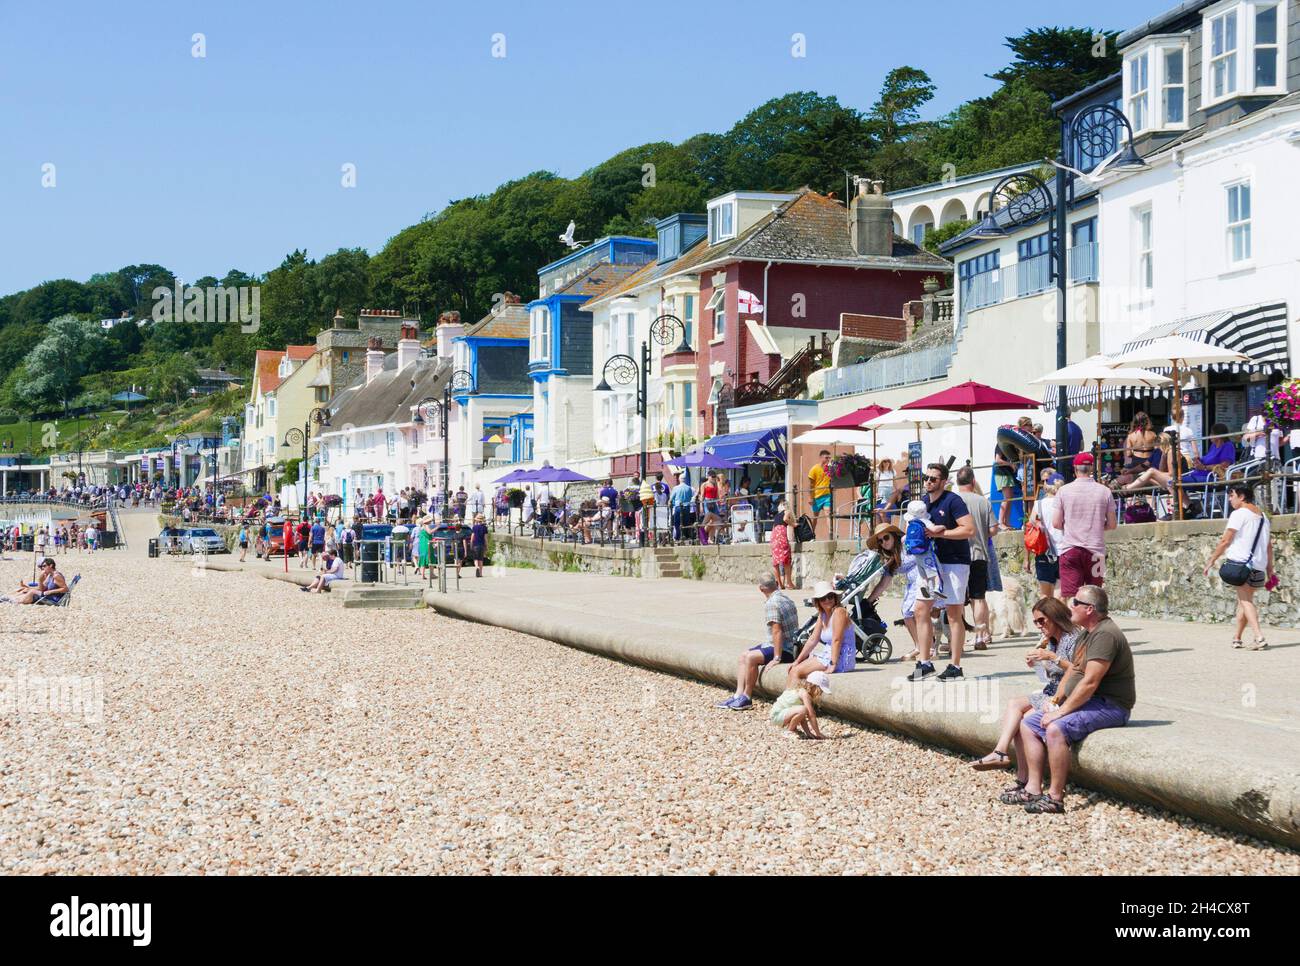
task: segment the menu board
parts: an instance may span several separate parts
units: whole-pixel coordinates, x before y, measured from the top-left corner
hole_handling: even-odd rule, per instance
[[[1262,413],[1268,392],[1267,384],[1263,382],[1252,382],[1247,385],[1247,401],[1248,415],[1254,415]]]
[[[1203,401],[1204,391],[1199,388],[1191,390],[1184,391],[1182,397],[1183,421],[1190,430],[1193,439],[1200,439],[1205,436],[1204,427],[1204,408]]]
[[[1214,395],[1214,422],[1224,424],[1231,433],[1239,432],[1248,419],[1246,390],[1242,389],[1216,389]]]
[[[908,443],[908,469],[909,491],[913,498],[919,498],[919,494],[924,492],[922,481],[923,466],[922,445],[920,441],[914,441]]]

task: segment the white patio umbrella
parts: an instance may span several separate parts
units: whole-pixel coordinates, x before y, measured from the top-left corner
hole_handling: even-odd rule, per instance
[[[1097,425],[1097,439],[1101,438],[1101,396],[1103,387],[1114,386],[1162,387],[1172,385],[1173,379],[1136,367],[1114,367],[1106,355],[1096,355],[1078,363],[1062,368],[1035,380],[1030,384],[1060,387],[1096,387]]]
[[[864,446],[873,444],[874,433],[866,430],[844,429],[812,429],[792,439],[792,443],[819,445],[845,445]]]
[[[921,430],[963,425],[967,422],[962,413],[947,411],[915,409],[917,410],[896,409],[863,423],[863,428],[871,430],[916,428],[918,443]]]
[[[1207,365],[1230,363],[1251,363],[1251,358],[1245,354],[1213,343],[1202,342],[1178,335],[1169,335],[1136,347],[1125,353],[1111,358],[1109,364],[1113,368],[1161,366],[1169,365],[1172,369],[1172,381],[1175,386],[1180,385],[1179,374],[1180,368],[1197,368]],[[1174,424],[1181,424],[1181,395],[1177,390],[1174,394]]]

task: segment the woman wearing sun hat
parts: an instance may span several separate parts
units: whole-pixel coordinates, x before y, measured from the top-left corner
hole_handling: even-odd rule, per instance
[[[855,630],[846,609],[841,605],[839,593],[830,582],[823,580],[816,584],[812,595],[817,612],[817,621],[789,673],[789,687],[795,687],[810,674],[817,671],[832,673],[853,670],[856,662]]]
[[[895,577],[900,577],[906,581],[902,606],[903,622],[913,639],[914,653],[901,659],[909,662],[919,653],[916,643],[916,629],[914,615],[914,606],[919,594],[920,584],[919,573],[915,559],[902,549],[902,531],[895,524],[885,523],[877,526],[866,542],[868,547],[880,554],[886,572],[867,600],[874,603],[887,590]]]

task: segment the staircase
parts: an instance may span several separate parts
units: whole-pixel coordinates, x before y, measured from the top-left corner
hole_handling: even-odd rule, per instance
[[[423,596],[423,586],[401,587],[377,585],[375,586],[355,586],[347,588],[343,593],[342,604],[343,608],[388,609],[417,609],[425,607]]]
[[[779,399],[794,399],[806,392],[808,378],[813,372],[823,368],[831,356],[831,346],[828,337],[823,334],[819,346],[817,337],[810,337],[808,343],[786,361],[766,383],[755,381],[737,386],[734,395],[734,405],[738,407]]]
[[[654,561],[656,575],[661,578],[680,578],[684,576],[681,567],[681,562],[672,548],[656,547],[654,551]]]

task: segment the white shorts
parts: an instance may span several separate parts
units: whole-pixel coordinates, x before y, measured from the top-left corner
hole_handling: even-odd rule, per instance
[[[950,564],[939,562],[939,574],[942,592],[946,595],[945,606],[964,606],[967,594],[967,588],[970,570],[969,564]]]

